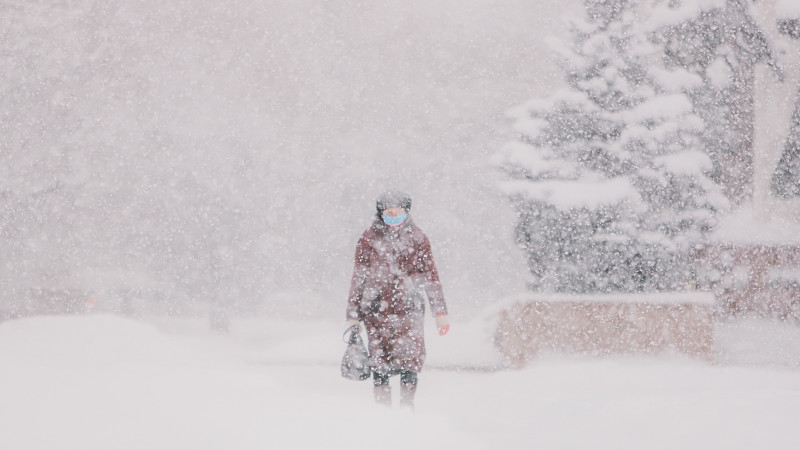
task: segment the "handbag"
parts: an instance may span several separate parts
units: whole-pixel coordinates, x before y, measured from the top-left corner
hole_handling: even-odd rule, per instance
[[[357,381],[365,380],[371,376],[371,369],[369,365],[369,355],[359,333],[359,329],[358,325],[354,325],[346,330],[343,338],[347,345],[341,364],[341,373],[344,378]]]

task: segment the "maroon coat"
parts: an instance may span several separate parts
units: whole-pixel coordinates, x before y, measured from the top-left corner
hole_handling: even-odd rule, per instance
[[[372,369],[380,373],[392,374],[402,370],[421,371],[425,358],[423,327],[426,296],[434,316],[447,311],[440,280],[434,262],[428,237],[413,223],[410,217],[398,228],[388,227],[379,218],[363,234],[356,247],[355,264],[347,310],[347,319],[359,319],[366,325]]]

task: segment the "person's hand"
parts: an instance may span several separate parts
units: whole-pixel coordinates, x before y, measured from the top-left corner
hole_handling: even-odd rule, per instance
[[[357,343],[361,339],[359,336],[361,332],[361,327],[360,322],[356,319],[349,319],[346,324],[347,326],[342,337],[343,341],[348,344]]]
[[[361,327],[360,322],[356,319],[349,319],[347,322],[347,328],[348,330],[353,327],[356,327],[356,332],[359,333],[361,332]]]
[[[441,313],[435,316],[436,324],[437,328],[440,336],[447,334],[450,328],[450,324],[446,314],[445,313]]]

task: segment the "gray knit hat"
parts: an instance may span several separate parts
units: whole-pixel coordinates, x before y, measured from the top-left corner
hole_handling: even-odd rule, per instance
[[[386,191],[379,196],[376,202],[377,213],[379,217],[381,217],[385,209],[396,207],[401,207],[407,211],[410,211],[412,203],[411,198],[407,193],[399,191]]]

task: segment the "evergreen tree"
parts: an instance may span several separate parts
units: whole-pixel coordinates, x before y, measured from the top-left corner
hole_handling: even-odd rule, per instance
[[[685,259],[687,246],[712,227],[714,212],[727,204],[718,186],[705,173],[712,165],[702,146],[703,123],[692,111],[691,100],[681,91],[701,81],[685,71],[657,69],[651,64],[658,51],[636,25],[637,0],[585,0],[587,18],[571,21],[571,41],[558,46],[568,86],[545,99],[532,101],[512,111],[519,140],[508,144],[498,155],[496,161],[509,178],[502,186],[517,210],[516,238],[527,255],[534,290],[554,292],[625,292],[681,289],[692,275]]]

